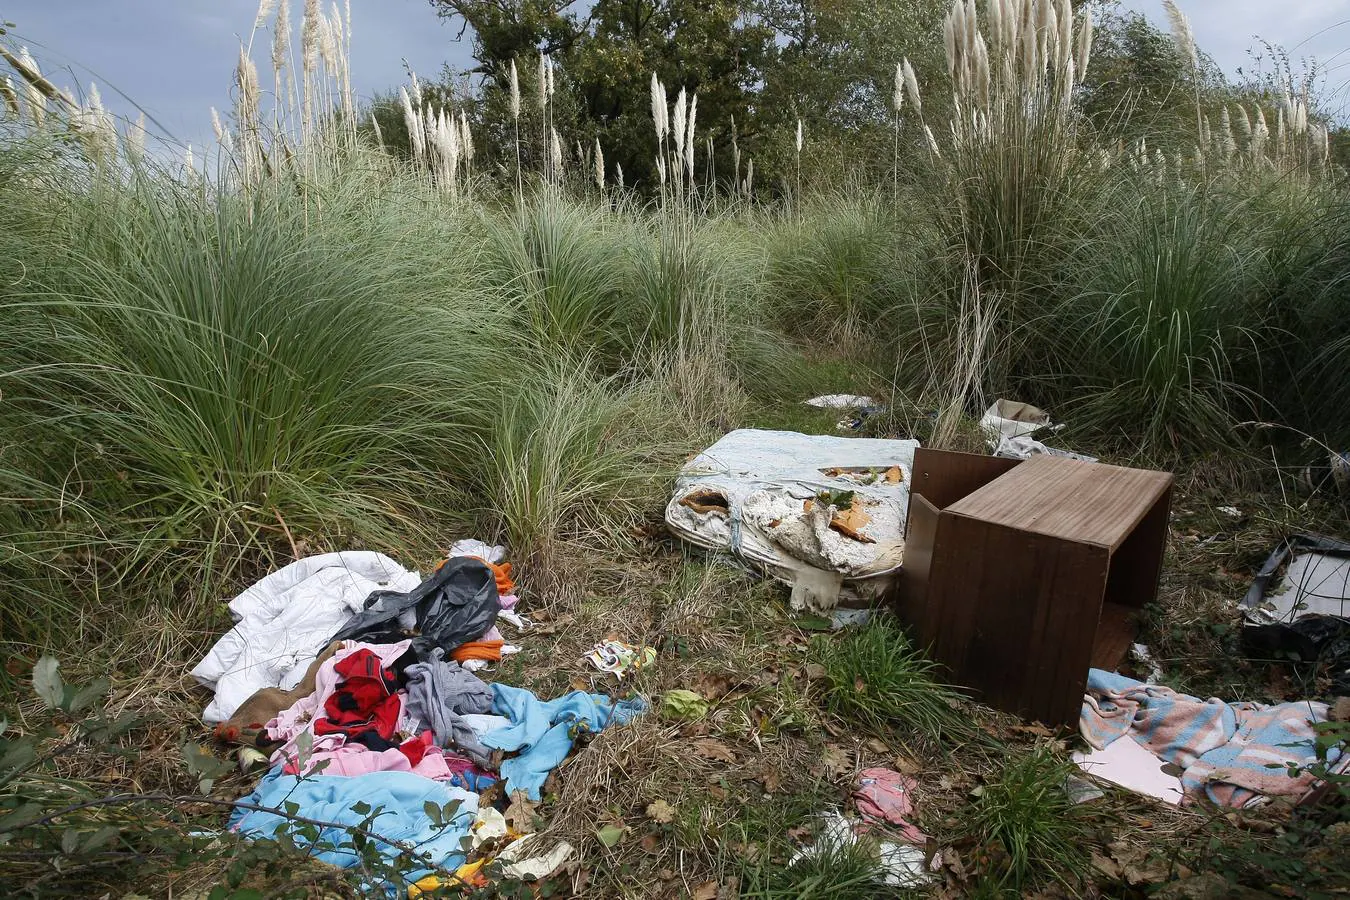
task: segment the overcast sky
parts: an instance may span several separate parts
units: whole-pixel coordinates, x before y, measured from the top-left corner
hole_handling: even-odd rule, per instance
[[[16,22],[15,32],[63,87],[97,81],[108,107],[124,115],[134,108],[116,96],[119,92],[135,100],[177,140],[197,144],[210,139],[209,108],[228,109],[233,65],[241,37],[247,38],[257,6],[255,0],[0,0],[0,19]],[[1256,35],[1287,48],[1294,57],[1318,57],[1325,64],[1334,105],[1346,119],[1350,66],[1350,0],[1180,0],[1189,16],[1199,43],[1228,73],[1253,65],[1247,50],[1257,47]],[[435,75],[445,62],[460,70],[471,64],[468,41],[454,42],[455,31],[439,20],[427,0],[351,0],[353,17],[353,76],[357,91],[364,97],[404,82],[404,59],[419,73]],[[1124,0],[1123,5],[1164,23],[1160,0]],[[298,24],[300,0],[292,0],[292,20]],[[255,51],[261,64],[267,53]],[[263,83],[271,83],[263,65]]]

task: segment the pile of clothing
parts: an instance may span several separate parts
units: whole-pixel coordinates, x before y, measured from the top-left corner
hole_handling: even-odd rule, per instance
[[[1091,669],[1080,720],[1080,732],[1093,751],[1074,758],[1089,773],[1176,804],[1203,797],[1222,807],[1243,808],[1261,804],[1272,797],[1303,798],[1318,780],[1307,768],[1318,761],[1316,725],[1328,719],[1328,705],[1316,701],[1269,705],[1201,699],[1115,673]],[[1347,762],[1334,747],[1325,761],[1338,769]]]
[[[426,580],[377,552],[333,553],[300,560],[264,578],[229,604],[238,624],[218,642],[192,673],[216,694],[203,713],[218,738],[268,762],[268,772],[254,792],[241,800],[229,822],[232,831],[269,839],[285,831],[300,846],[315,846],[316,858],[344,868],[362,866],[352,829],[372,831],[391,871],[400,871],[404,884],[384,884],[385,891],[415,895],[451,884],[483,885],[485,864],[497,858],[506,877],[542,878],[564,863],[571,851],[562,844],[547,853],[536,837],[508,829],[499,809],[519,792],[537,802],[550,771],[566,758],[578,736],[628,721],[647,708],[641,697],[623,701],[578,690],[546,703],[527,690],[483,680],[477,673],[519,648],[507,643],[497,627],[501,621],[523,632],[530,624],[514,611],[517,596],[503,548],[463,540]],[[328,824],[303,826],[295,816]]]

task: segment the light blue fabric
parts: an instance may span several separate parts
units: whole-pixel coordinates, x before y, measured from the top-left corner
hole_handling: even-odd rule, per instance
[[[356,813],[351,807],[362,802],[373,810],[384,810],[366,829],[391,840],[405,842],[421,863],[403,859],[408,884],[438,869],[453,871],[466,860],[460,841],[468,835],[478,807],[478,795],[410,772],[379,772],[354,776],[286,776],[278,765],[243,802],[285,812],[286,804],[295,803],[297,815],[345,826],[360,826],[370,813]],[[298,845],[307,846],[311,843],[295,830],[303,826],[275,813],[235,809],[228,827],[243,835],[258,838],[276,838],[279,828],[289,830]],[[343,827],[322,827],[317,841],[346,848],[315,853],[317,860],[345,869],[359,865],[359,857],[351,851],[352,834]],[[423,809],[427,800],[441,807],[458,800],[461,804],[449,822],[438,829]],[[374,842],[383,857],[393,863],[399,851],[383,842]],[[407,885],[383,885],[387,891],[398,891]]]
[[[491,685],[494,695],[493,712],[510,718],[511,724],[487,733],[481,740],[486,746],[509,751],[523,751],[520,755],[503,762],[499,770],[505,780],[508,797],[517,790],[526,790],[531,800],[541,800],[541,789],[550,771],[566,758],[577,734],[584,731],[599,732],[610,724],[624,724],[647,710],[647,704],[640,698],[615,702],[603,695],[575,691],[551,701],[541,701],[530,691],[498,683]]]

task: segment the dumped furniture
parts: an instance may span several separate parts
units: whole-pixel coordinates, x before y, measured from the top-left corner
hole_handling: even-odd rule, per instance
[[[904,570],[899,583],[897,610],[935,660],[948,668],[955,683],[974,689],[980,702],[1055,726],[1077,723],[1089,668],[1115,669],[1123,659],[1135,634],[1131,615],[1155,598],[1161,570],[1173,478],[1169,473],[1131,469],[1041,455],[1022,461],[923,449],[915,455]]]
[[[843,598],[879,597],[897,573],[904,550],[903,525],[909,494],[909,474],[919,442],[809,435],[793,432],[744,429],[730,432],[683,467],[664,516],[673,534],[703,549],[729,552],[741,561],[793,586],[793,607],[827,609]]]

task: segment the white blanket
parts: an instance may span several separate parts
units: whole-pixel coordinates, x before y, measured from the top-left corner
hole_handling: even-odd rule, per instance
[[[271,573],[231,601],[228,607],[238,624],[222,637],[191,673],[204,685],[215,689],[215,697],[202,714],[207,723],[226,721],[254,692],[267,687],[294,689],[331,638],[362,606],[369,594],[378,590],[410,591],[421,582],[420,574],[403,569],[396,561],[374,551],[351,551],[313,556],[297,561]]]

